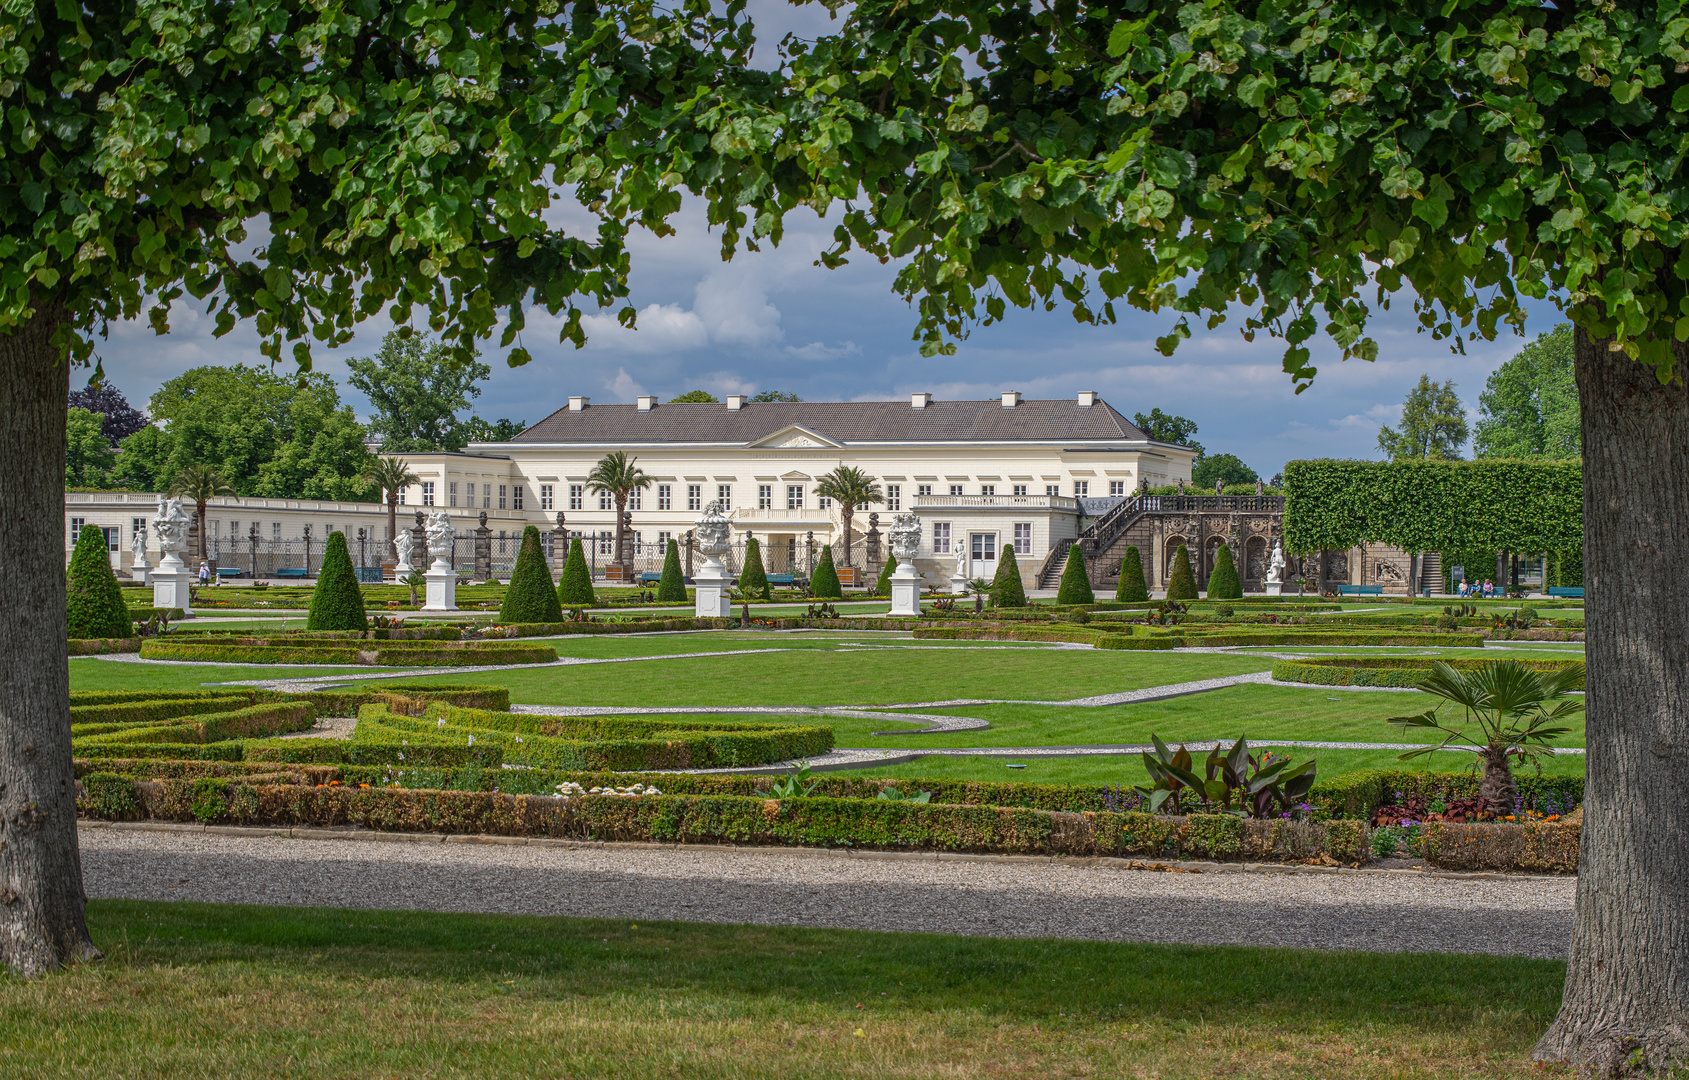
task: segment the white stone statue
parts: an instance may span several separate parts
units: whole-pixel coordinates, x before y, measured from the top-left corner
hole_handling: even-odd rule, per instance
[[[438,571],[451,571],[455,532],[448,515],[443,511],[436,511],[428,517],[425,527],[428,553],[433,559],[432,569]]]
[[[180,562],[179,554],[187,549],[191,520],[179,499],[163,498],[160,502],[158,511],[152,521],[152,526],[165,562]]]
[[[967,577],[971,566],[966,545],[958,542],[956,550],[956,556],[955,575],[965,578]]]
[[[696,522],[696,549],[709,560],[716,560],[731,549],[731,527],[729,519],[724,515],[719,501],[711,501],[704,509],[702,515]]]
[[[150,567],[147,552],[147,537],[145,529],[139,529],[134,531],[132,538],[132,570],[144,570]]]
[[[402,574],[411,572],[414,568],[409,561],[415,545],[414,538],[411,529],[401,529],[394,542],[398,558],[396,573]]]
[[[912,564],[919,553],[922,540],[922,528],[920,520],[914,513],[898,513],[893,518],[889,531],[889,545],[892,554],[899,564]]]
[[[1285,565],[1285,559],[1280,544],[1276,542],[1270,559],[1266,581],[1270,583],[1282,583],[1282,575]]]

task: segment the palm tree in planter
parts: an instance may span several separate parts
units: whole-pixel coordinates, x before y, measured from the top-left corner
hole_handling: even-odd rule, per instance
[[[191,500],[195,503],[201,561],[209,559],[206,519],[207,502],[212,498],[235,495],[235,491],[218,470],[208,465],[183,467],[171,484],[167,493],[170,498]]]
[[[607,493],[613,496],[616,510],[615,563],[622,568],[625,578],[629,568],[625,556],[625,535],[628,524],[627,504],[633,492],[648,487],[652,480],[636,464],[637,458],[631,458],[623,451],[615,451],[603,456],[586,479],[589,489],[595,493]]]
[[[401,493],[410,486],[421,482],[420,477],[411,472],[407,463],[397,458],[377,458],[365,471],[364,480],[382,492],[388,509],[388,554],[397,562],[396,538],[397,534],[396,511]]]
[[[884,494],[879,484],[859,468],[841,465],[818,479],[815,490],[819,497],[832,500],[839,503],[843,524],[844,560],[846,566],[853,566],[851,555],[853,517],[858,508],[884,501]]]

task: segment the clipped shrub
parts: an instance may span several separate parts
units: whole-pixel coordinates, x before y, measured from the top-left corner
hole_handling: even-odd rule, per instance
[[[1181,544],[1176,551],[1170,573],[1166,596],[1170,600],[1192,600],[1198,598],[1198,593],[1187,547]]]
[[[1218,549],[1214,568],[1209,580],[1207,594],[1208,599],[1239,599],[1244,595],[1229,545],[1221,544]]]
[[[998,568],[992,583],[991,602],[994,607],[1011,608],[1020,608],[1027,607],[1028,603],[1013,547],[1008,545],[1002,550]]]
[[[744,565],[739,576],[739,587],[746,599],[757,599],[768,601],[772,599],[771,590],[761,554],[759,541],[753,536],[748,541]]]
[[[84,526],[80,531],[67,572],[68,638],[75,639],[128,638],[133,630],[121,590],[112,571],[104,531],[98,527]]]
[[[890,596],[892,577],[896,568],[896,558],[888,558],[881,571],[874,589],[875,594],[881,596]]]
[[[499,621],[505,624],[528,623],[553,623],[562,621],[562,613],[557,594],[552,584],[538,528],[530,524],[524,531],[517,559],[499,611]]]
[[[558,588],[558,598],[562,607],[586,606],[596,606],[596,599],[590,570],[587,565],[581,539],[576,537],[571,543]]]
[[[668,544],[656,598],[660,602],[685,602],[687,598],[685,582],[680,562],[678,542],[671,538]],[[766,578],[763,585],[766,589]]]
[[[1095,596],[1089,581],[1082,550],[1078,544],[1072,544],[1061,579],[1056,602],[1061,605],[1086,605],[1095,603]]]
[[[344,532],[330,532],[325,555],[312,596],[306,626],[306,630],[363,630],[367,627],[363,598],[352,566]]]
[[[1149,600],[1149,593],[1145,580],[1141,556],[1136,546],[1127,546],[1123,557],[1116,597],[1116,601],[1131,602],[1143,602]]]
[[[823,545],[820,560],[812,576],[810,588],[813,595],[824,598],[842,599],[843,594],[833,561],[831,544]]]

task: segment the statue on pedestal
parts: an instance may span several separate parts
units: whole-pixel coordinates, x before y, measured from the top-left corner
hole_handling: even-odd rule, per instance
[[[180,553],[187,549],[191,520],[179,499],[161,499],[159,509],[152,522],[153,530],[164,557],[160,565],[173,562],[181,566]]]
[[[147,552],[147,537],[146,532],[143,528],[134,530],[132,538],[132,574],[142,576],[145,570],[150,568]]]
[[[1285,558],[1280,544],[1275,542],[1269,563],[1266,581],[1275,583],[1282,581],[1282,574],[1285,567]]]
[[[731,602],[728,592],[731,575],[721,558],[731,550],[731,526],[718,500],[706,505],[693,531],[697,549],[706,559],[693,578],[696,589],[695,614],[701,618],[727,618]]]
[[[426,525],[427,551],[433,562],[430,569],[436,571],[451,571],[455,532],[448,515],[443,511],[437,511],[428,517]]]
[[[409,561],[415,546],[414,538],[411,530],[404,529],[399,531],[394,542],[398,558],[395,573],[402,576],[411,572],[415,569]]]
[[[920,615],[919,598],[919,576],[914,563],[922,543],[922,527],[918,516],[912,513],[899,513],[894,516],[888,533],[891,554],[896,563],[891,582],[891,616],[916,616]]]

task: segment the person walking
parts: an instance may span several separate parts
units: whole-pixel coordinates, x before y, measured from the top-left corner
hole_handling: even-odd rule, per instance
[[[209,584],[210,578],[210,570],[207,562],[202,560],[198,573],[198,581],[201,586],[205,586]]]

